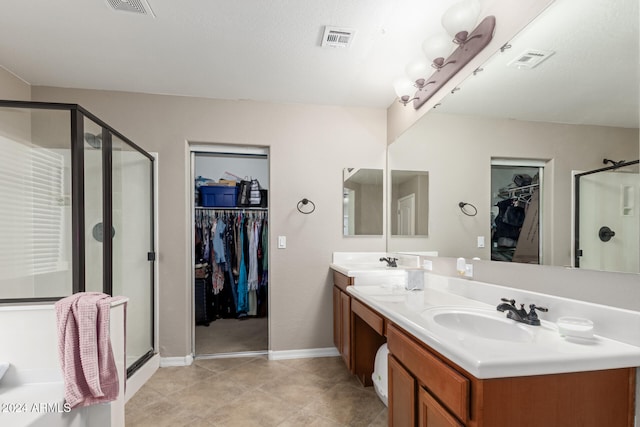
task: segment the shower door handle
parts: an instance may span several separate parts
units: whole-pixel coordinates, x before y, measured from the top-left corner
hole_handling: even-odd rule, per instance
[[[600,228],[599,233],[599,237],[601,241],[606,242],[610,241],[612,237],[616,236],[615,235],[615,232],[608,227],[604,226]]]

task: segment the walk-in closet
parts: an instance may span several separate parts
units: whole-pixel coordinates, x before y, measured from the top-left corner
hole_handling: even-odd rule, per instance
[[[194,327],[193,341],[195,357],[209,357],[266,353],[268,346],[269,235],[268,198],[269,176],[268,149],[260,147],[208,145],[192,147],[193,209],[193,279],[192,284]]]
[[[541,243],[541,196],[544,161],[528,160],[493,159],[491,167],[492,203],[491,210],[491,259],[496,261],[515,262],[535,264],[541,264],[542,254]]]

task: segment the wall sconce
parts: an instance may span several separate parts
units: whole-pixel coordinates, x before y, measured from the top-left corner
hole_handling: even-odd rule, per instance
[[[418,109],[429,99],[445,84],[487,46],[492,39],[495,27],[495,16],[487,16],[476,26],[481,9],[479,0],[463,0],[446,11],[442,17],[441,24],[448,34],[441,32],[426,39],[422,44],[422,50],[427,61],[421,58],[411,61],[405,69],[406,78],[397,80],[394,84],[394,88],[400,103],[406,106],[409,102],[413,102],[414,109]],[[431,60],[431,67],[427,64]]]

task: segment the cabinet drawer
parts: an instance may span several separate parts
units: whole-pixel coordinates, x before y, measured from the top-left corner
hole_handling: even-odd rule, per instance
[[[469,415],[470,383],[468,379],[445,363],[436,356],[411,339],[407,335],[392,324],[387,327],[388,350],[415,376],[419,383],[423,385],[435,396],[456,416],[463,422],[467,422]]]
[[[359,316],[363,320],[375,331],[380,335],[384,335],[384,319],[378,314],[354,298],[352,299],[351,308],[352,312]]]
[[[333,279],[334,285],[338,286],[342,291],[346,292],[346,287],[349,286],[353,285],[353,278],[345,275],[336,271],[333,271]]]

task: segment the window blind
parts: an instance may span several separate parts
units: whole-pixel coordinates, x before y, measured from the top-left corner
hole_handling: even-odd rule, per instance
[[[8,279],[54,272],[67,268],[67,263],[62,262],[64,216],[64,157],[59,153],[45,148],[18,142],[0,135],[0,278]]]

